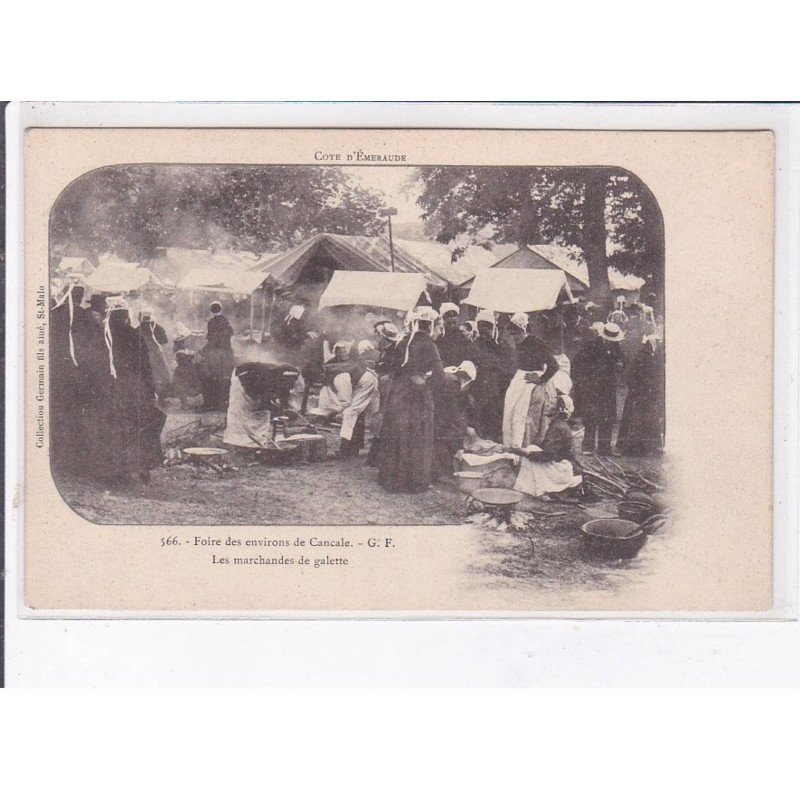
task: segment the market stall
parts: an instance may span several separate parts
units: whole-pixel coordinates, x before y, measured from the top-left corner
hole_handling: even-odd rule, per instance
[[[572,300],[573,296],[564,272],[560,270],[540,270],[490,269],[475,276],[467,298],[464,302],[473,306],[504,313],[524,312],[528,313],[548,310],[554,308],[560,299]]]
[[[391,273],[337,270],[333,274],[319,301],[319,310],[339,306],[359,306],[389,309],[406,312],[418,305],[421,298],[428,298],[425,276],[418,273]]]

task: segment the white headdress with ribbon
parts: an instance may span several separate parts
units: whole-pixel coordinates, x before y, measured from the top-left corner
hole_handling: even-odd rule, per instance
[[[409,327],[410,333],[406,346],[406,350],[402,366],[408,362],[410,351],[410,346],[414,337],[419,330],[419,321],[435,323],[439,315],[434,309],[428,306],[420,306],[408,313],[407,322]]]
[[[128,311],[128,305],[122,296],[107,297],[107,311],[104,322],[104,339],[109,355],[110,370],[112,377],[117,378],[113,355],[113,336],[110,327],[110,317],[113,312],[120,311]]]
[[[72,330],[74,317],[74,300],[72,294],[74,284],[68,286],[66,294],[56,303],[55,307],[59,307],[67,301],[69,312],[69,325],[68,329],[69,349],[70,357],[74,365],[77,367],[78,363],[76,359],[74,345],[73,334]]]
[[[440,305],[439,313],[443,316],[448,313],[452,313],[459,314],[460,312],[459,306],[452,302],[445,302]]]
[[[518,312],[513,314],[510,320],[510,322],[523,331],[527,332],[528,327],[529,323],[529,314],[522,312]]]

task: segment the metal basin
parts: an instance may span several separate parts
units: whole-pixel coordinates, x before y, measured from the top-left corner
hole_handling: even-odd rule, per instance
[[[512,507],[521,502],[524,497],[522,493],[514,490],[498,488],[486,488],[482,489],[477,489],[473,494],[474,499],[485,505],[500,507]]]
[[[457,481],[458,487],[461,492],[471,495],[482,486],[484,479],[483,474],[469,471],[458,471],[453,474]]]
[[[634,557],[642,547],[646,539],[646,534],[637,522],[614,518],[605,518],[588,521],[581,528],[584,543],[589,551],[595,555],[617,559]]]

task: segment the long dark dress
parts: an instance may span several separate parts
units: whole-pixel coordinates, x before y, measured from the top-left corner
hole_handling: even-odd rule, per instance
[[[470,397],[468,392],[462,392],[459,379],[454,375],[446,374],[443,382],[437,386],[434,392],[435,409],[434,420],[435,454],[435,473],[437,477],[452,474],[454,465],[453,460],[456,453],[462,446],[467,430],[470,413]]]
[[[628,375],[628,394],[626,398],[617,439],[617,449],[628,455],[647,455],[659,452],[663,446],[664,418],[664,369],[663,348],[657,344],[655,348],[649,343],[641,346]]]
[[[50,457],[52,466],[74,473],[85,472],[86,460],[87,416],[98,398],[98,375],[102,375],[103,363],[108,364],[103,337],[102,325],[93,318],[90,312],[74,304],[72,311],[72,337],[74,361],[70,349],[70,314],[68,302],[51,309],[50,364]]]
[[[160,396],[168,391],[171,385],[171,375],[164,355],[160,346],[168,344],[168,338],[163,327],[149,319],[143,319],[138,330],[146,345],[150,360],[152,375],[156,394]]]
[[[406,350],[406,341],[402,342],[394,351],[396,358],[392,370],[393,376],[382,423],[378,478],[379,485],[391,491],[418,492],[428,489],[434,475],[434,409],[433,386],[444,381],[444,374],[438,349],[427,333],[417,332],[411,341],[408,350],[409,356],[406,364],[402,365]]]
[[[373,437],[366,463],[371,467],[378,467],[380,462],[381,438],[381,433],[389,396],[391,392],[392,376],[397,365],[396,362],[398,346],[395,342],[382,341],[379,345],[380,354],[376,363],[375,370],[379,377],[378,391],[379,397],[379,410],[374,413],[370,422],[370,432]]]
[[[513,348],[506,344],[499,344],[486,337],[481,337],[475,341],[477,375],[472,392],[475,402],[475,411],[477,432],[481,437],[502,442],[502,425],[505,394],[516,369],[516,357]]]
[[[225,315],[219,314],[214,316],[208,321],[206,337],[207,343],[201,351],[202,390],[206,410],[221,410],[227,407],[231,376],[235,363],[231,342],[233,331]]]
[[[109,325],[112,342],[113,362],[116,378],[111,372],[110,362],[106,361],[103,377],[98,382],[98,402],[93,406],[89,422],[92,471],[96,477],[111,480],[145,473],[163,463],[160,437],[166,418],[156,405],[155,391],[147,346],[137,330],[131,327],[125,312],[112,312]]]

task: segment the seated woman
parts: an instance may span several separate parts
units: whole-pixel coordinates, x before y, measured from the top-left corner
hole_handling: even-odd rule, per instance
[[[572,432],[567,422],[574,409],[573,401],[566,395],[558,395],[552,419],[540,448],[511,448],[511,451],[521,456],[520,468],[514,488],[518,491],[537,497],[546,494],[562,493],[580,486],[582,482],[582,472],[579,462],[574,458]]]

